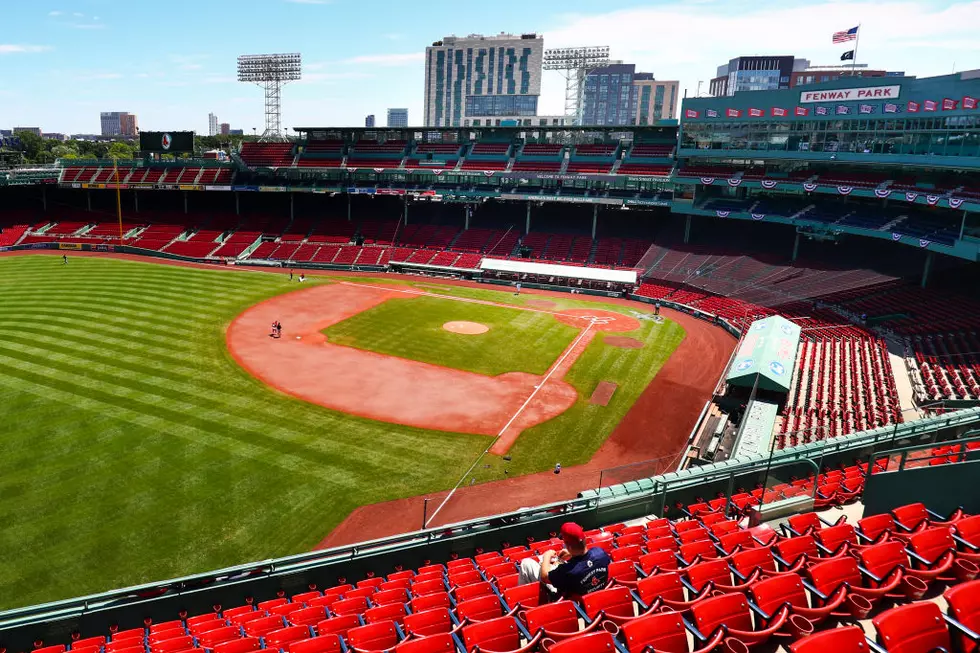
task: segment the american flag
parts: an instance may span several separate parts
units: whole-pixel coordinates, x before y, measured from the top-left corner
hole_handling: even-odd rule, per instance
[[[859,27],[854,27],[848,30],[837,32],[833,34],[833,43],[837,44],[846,42],[856,40],[858,33]]]

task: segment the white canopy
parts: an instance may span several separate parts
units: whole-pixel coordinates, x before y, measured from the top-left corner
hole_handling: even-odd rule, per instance
[[[554,264],[537,263],[521,260],[507,260],[484,258],[480,264],[480,268],[486,271],[505,272],[588,280],[593,281],[601,281],[635,285],[637,281],[637,274],[635,270],[618,270]]]

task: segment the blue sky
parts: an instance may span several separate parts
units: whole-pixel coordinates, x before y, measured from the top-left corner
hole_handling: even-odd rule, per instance
[[[425,46],[447,34],[537,31],[545,36],[545,46],[610,45],[612,57],[634,63],[662,79],[678,79],[692,96],[701,80],[704,90],[718,65],[739,54],[794,54],[818,64],[833,64],[846,47],[831,45],[831,33],[862,23],[858,62],[924,76],[980,67],[980,41],[975,34],[980,21],[980,2],[796,1],[669,0],[664,2],[555,0],[474,2],[470,0],[413,2],[380,0],[196,0],[34,0],[30,2],[4,2],[4,29],[0,39],[0,127],[39,126],[46,131],[97,133],[102,109],[136,112],[142,129],[190,129],[206,134],[208,111],[237,128],[262,130],[262,90],[234,81],[237,54],[299,51],[304,57],[304,80],[283,90],[283,126],[362,125],[364,114],[375,113],[383,125],[386,107],[408,106],[412,125],[421,122],[424,73],[422,59]],[[561,113],[563,81],[557,73],[545,73],[540,113]]]

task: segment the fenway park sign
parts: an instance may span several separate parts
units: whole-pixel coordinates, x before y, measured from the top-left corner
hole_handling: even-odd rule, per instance
[[[852,101],[874,99],[894,99],[899,96],[901,88],[900,84],[890,86],[881,86],[823,90],[812,90],[800,92],[800,103],[811,103],[837,101]]]

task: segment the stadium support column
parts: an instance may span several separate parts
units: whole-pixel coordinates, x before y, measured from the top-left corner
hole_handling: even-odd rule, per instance
[[[930,251],[927,255],[924,265],[921,282],[921,287],[926,288],[931,270],[933,262],[934,256],[934,252]]]
[[[961,227],[959,233],[959,240],[962,240],[964,235],[965,227],[965,223],[967,215],[967,211],[963,211],[963,216],[961,222]]]
[[[472,206],[468,204],[464,204],[464,230],[468,230],[470,227],[470,222],[472,211]]]
[[[406,194],[403,198],[403,207],[404,225],[408,225],[408,219],[409,214],[408,203],[408,197]]]
[[[86,193],[87,209],[88,213],[92,211],[91,196],[91,191],[87,189]]]
[[[189,214],[188,197],[188,192],[184,191],[183,195],[184,211],[185,215]]]
[[[238,191],[234,191],[235,205],[235,212],[236,216],[240,216],[240,195]]]
[[[797,260],[800,241],[800,235],[798,231],[795,236],[791,260],[795,262]]]
[[[690,235],[692,216],[687,214],[686,218],[684,236],[683,243],[688,244],[690,240]]]
[[[349,192],[346,194],[347,202],[347,221],[350,222],[351,220],[351,196]]]
[[[133,192],[134,200],[134,211],[135,213],[139,213],[139,194],[138,190]]]
[[[42,210],[46,213],[47,209],[46,186],[42,185],[41,187],[42,191]]]
[[[294,219],[294,201],[295,195],[294,193],[290,193],[290,221],[292,222]]]
[[[593,215],[591,235],[594,241],[596,237],[597,224],[598,204],[593,205]]]
[[[526,208],[526,217],[525,234],[528,234],[530,232],[531,218],[531,202],[528,200]]]

